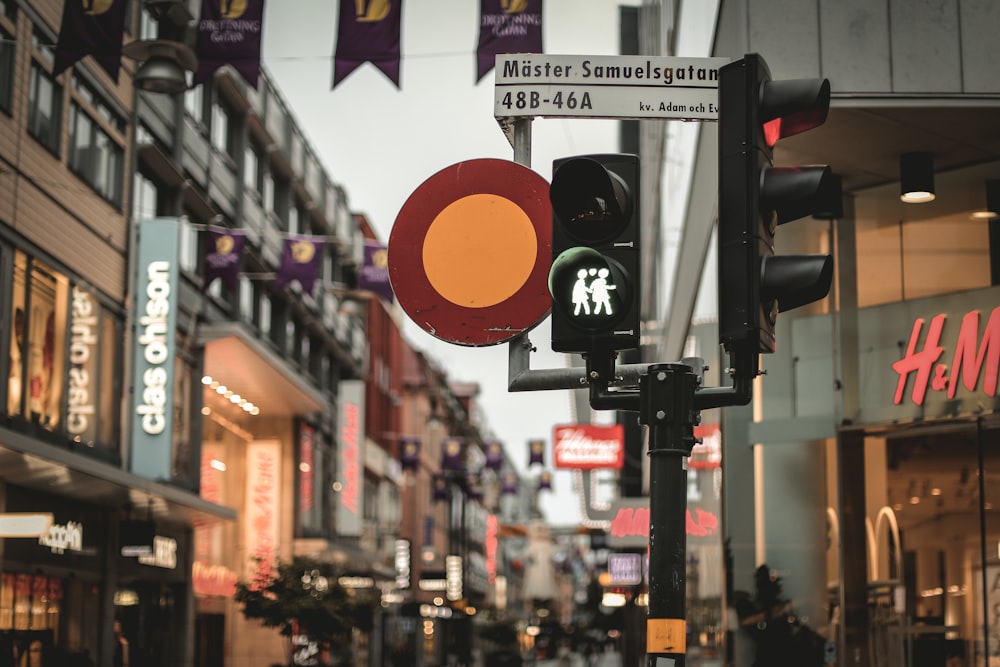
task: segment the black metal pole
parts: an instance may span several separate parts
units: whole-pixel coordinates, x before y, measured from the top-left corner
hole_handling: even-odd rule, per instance
[[[647,375],[640,377],[640,421],[649,426],[650,488],[649,572],[649,592],[647,626],[647,667],[684,667],[686,655],[686,541],[687,471],[686,460],[695,442],[693,431],[697,415],[694,397],[701,379],[687,365],[676,363],[650,365]]]

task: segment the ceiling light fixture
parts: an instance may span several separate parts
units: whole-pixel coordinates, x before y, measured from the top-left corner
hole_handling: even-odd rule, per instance
[[[910,152],[902,155],[900,159],[900,200],[906,203],[926,203],[935,200],[933,155],[927,152]]]

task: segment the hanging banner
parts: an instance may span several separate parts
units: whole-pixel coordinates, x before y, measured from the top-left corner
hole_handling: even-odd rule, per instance
[[[519,479],[516,473],[512,472],[507,472],[502,475],[501,492],[502,495],[513,495],[519,493]]]
[[[332,88],[334,88],[364,62],[370,62],[381,71],[399,88],[400,84],[400,28],[402,9],[402,0],[371,0],[364,2],[353,0],[340,0],[337,42],[334,57],[334,68]]]
[[[447,438],[442,445],[442,450],[441,469],[447,471],[460,471],[464,470],[464,460],[463,441],[459,438]]]
[[[324,239],[320,237],[291,235],[284,240],[281,263],[276,274],[272,289],[277,291],[294,281],[298,281],[304,292],[311,294],[320,269]]]
[[[64,4],[60,30],[57,40],[52,74],[56,75],[68,68],[87,55],[91,55],[116,83],[120,67],[125,18],[128,0],[66,0]]]
[[[538,482],[538,491],[547,490],[552,490],[552,473],[548,470],[541,472]]]
[[[493,441],[486,444],[486,456],[485,467],[489,469],[497,471],[501,469],[503,464],[504,458],[503,446],[502,443]]]
[[[448,479],[443,475],[432,475],[432,502],[445,501],[450,500],[451,496],[451,488]]]
[[[412,437],[410,438],[405,438],[401,441],[400,448],[400,464],[403,470],[417,470],[419,467],[421,447],[421,442],[419,438]]]
[[[198,22],[195,50],[198,61],[198,68],[193,77],[193,86],[210,79],[216,70],[225,65],[231,65],[255,90],[258,85],[260,69],[260,51],[264,5],[264,0],[203,0],[200,18]]]
[[[215,279],[219,278],[229,291],[233,293],[237,292],[239,285],[239,275],[243,249],[246,239],[245,231],[210,226],[207,231],[208,237],[203,267],[203,281],[202,290],[206,291]]]
[[[365,240],[364,259],[359,275],[358,289],[370,291],[374,293],[387,303],[393,303],[394,297],[389,278],[387,247],[375,241]]]
[[[546,444],[544,440],[538,439],[530,440],[528,444],[529,448],[529,459],[528,463],[529,467],[535,464],[544,465],[544,454]]]
[[[480,0],[480,30],[477,51],[477,83],[493,68],[498,54],[533,53],[542,53],[542,0]]]

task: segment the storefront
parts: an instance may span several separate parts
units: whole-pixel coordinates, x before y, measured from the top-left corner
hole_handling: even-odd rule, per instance
[[[1000,363],[1000,294],[994,287],[859,310],[859,347],[867,352],[860,414],[864,423],[841,430],[837,437],[839,480],[831,489],[841,495],[839,504],[830,502],[831,520],[839,533],[844,612],[855,613],[863,601],[869,617],[873,654],[891,661],[908,657],[913,665],[982,665],[985,645],[993,663],[1000,654],[1000,601],[994,583],[1000,573],[1000,422],[997,392]],[[862,521],[838,516],[837,507],[846,515],[863,506]],[[867,582],[850,574],[867,570]]]
[[[100,653],[99,646],[101,615],[94,611],[101,608],[109,518],[97,507],[8,485],[6,491],[6,512],[51,512],[53,520],[47,533],[37,538],[9,538],[4,540],[2,568],[0,575],[0,663],[41,667],[71,663],[72,656],[89,656],[95,659]],[[13,663],[2,662],[9,657],[13,659]]]
[[[839,273],[831,296],[811,312],[782,314],[778,321],[778,350],[760,358],[766,374],[754,387],[754,404],[723,410],[724,526],[732,587],[726,598],[755,595],[755,569],[765,564],[778,581],[797,621],[825,637],[828,661],[838,665],[858,654],[870,665],[986,666],[1000,662],[1000,609],[993,584],[1000,565],[1000,428],[998,385],[1000,370],[1000,302],[996,223],[984,213],[985,187],[996,165],[981,165],[937,174],[938,200],[918,206],[901,204],[896,182],[847,196],[843,221],[802,220],[796,223],[796,250],[833,252]],[[732,624],[733,655],[752,660],[757,647],[752,630]]]

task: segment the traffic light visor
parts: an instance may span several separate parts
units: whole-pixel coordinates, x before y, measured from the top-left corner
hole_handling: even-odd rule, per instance
[[[823,124],[827,117],[830,100],[830,85],[828,79],[796,79],[792,80],[765,81],[761,84],[760,121],[765,127],[768,144],[772,146],[780,139],[795,135]]]
[[[631,200],[627,185],[618,175],[608,170],[597,161],[587,158],[576,158],[563,163],[554,174],[550,189],[550,198],[555,215],[562,221],[567,232],[583,243],[598,243],[617,235],[628,224]]]
[[[823,299],[829,292],[832,283],[833,271],[833,258],[828,255],[790,255],[788,256],[770,256],[763,258],[762,268],[761,296],[763,300],[776,301],[780,313]]]
[[[833,174],[827,165],[798,167],[777,167],[766,169],[762,176],[760,199],[760,208],[762,212],[772,210],[776,212],[777,224],[783,224],[812,214],[820,208],[832,187]]]

